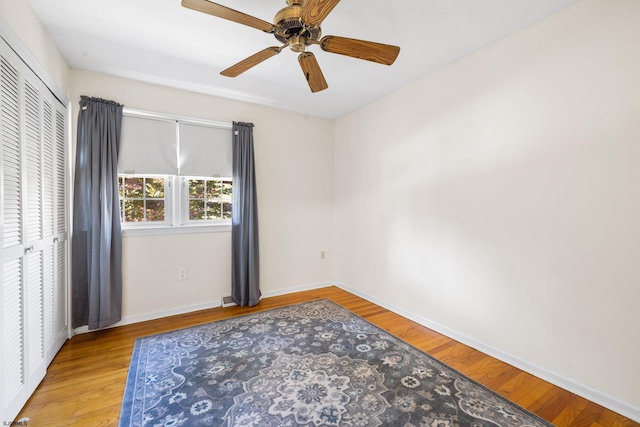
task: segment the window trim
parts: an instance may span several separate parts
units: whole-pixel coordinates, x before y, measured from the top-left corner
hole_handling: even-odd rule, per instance
[[[227,221],[226,223],[222,224],[183,225],[173,226],[157,226],[133,227],[123,228],[122,233],[123,237],[136,236],[173,235],[174,234],[188,234],[211,233],[228,232],[230,233],[232,228],[231,221]]]

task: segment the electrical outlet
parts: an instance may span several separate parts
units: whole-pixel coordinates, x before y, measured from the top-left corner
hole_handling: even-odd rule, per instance
[[[320,253],[320,257],[321,259],[325,259],[325,251],[321,251]]]
[[[187,280],[188,276],[188,269],[184,267],[182,267],[178,269],[178,280]]]

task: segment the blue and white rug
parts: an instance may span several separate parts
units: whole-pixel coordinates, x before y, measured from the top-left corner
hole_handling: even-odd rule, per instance
[[[136,340],[123,400],[120,427],[143,426],[260,426],[268,427],[301,426],[318,427],[322,426],[491,427],[546,427],[550,424],[356,315],[328,300],[319,300],[247,315]]]

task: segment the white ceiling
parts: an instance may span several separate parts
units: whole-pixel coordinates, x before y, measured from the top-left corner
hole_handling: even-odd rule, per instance
[[[273,36],[255,29],[181,7],[180,0],[28,0],[72,68],[98,72],[287,109],[321,117],[337,118],[475,51],[488,44],[533,24],[580,0],[407,0],[394,2],[387,0],[343,0],[322,24],[323,35],[337,35],[401,46],[401,52],[395,63],[390,67],[321,51],[317,45],[309,48],[315,53],[329,86],[327,90],[312,95],[297,62],[297,54],[287,49],[236,78],[220,77],[219,72],[266,47],[280,45]],[[218,3],[270,22],[277,11],[286,6],[285,0],[220,0]]]

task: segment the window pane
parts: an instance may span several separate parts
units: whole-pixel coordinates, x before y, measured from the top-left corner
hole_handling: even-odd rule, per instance
[[[231,219],[232,217],[232,205],[229,201],[229,203],[224,203],[222,204],[223,210],[223,219]]]
[[[123,175],[118,177],[119,187],[121,221],[125,223],[166,222],[167,218],[168,201],[165,198],[165,186],[167,177],[157,177],[129,176]]]
[[[204,200],[189,200],[189,220],[201,220],[205,218],[205,209]]]
[[[202,180],[189,180],[189,198],[204,198],[204,181]]]
[[[126,177],[124,185],[124,198],[144,198],[144,178],[138,177]]]
[[[165,198],[164,189],[164,178],[146,178],[146,184],[145,188],[146,192],[146,198]]]
[[[231,181],[222,181],[221,184],[221,193],[220,200],[223,202],[227,203],[231,203],[232,201],[232,186]]]
[[[211,180],[207,181],[207,188],[206,195],[207,199],[214,199],[219,196],[220,193],[221,183],[219,180]]]
[[[125,222],[140,222],[144,221],[144,200],[125,200],[124,205],[124,218]]]
[[[226,197],[223,198],[226,200],[228,196],[228,201],[231,201],[232,195],[232,181],[221,181],[221,194]]]
[[[188,181],[189,185],[189,219],[193,221],[202,220],[218,220],[231,219],[232,195],[232,181],[228,179],[224,180],[215,178],[203,180],[192,179]]]
[[[165,209],[163,200],[148,200],[146,204],[147,208],[146,210],[147,216],[147,221],[165,221]]]
[[[208,200],[207,205],[207,219],[221,219],[221,207],[220,203],[213,202]]]

